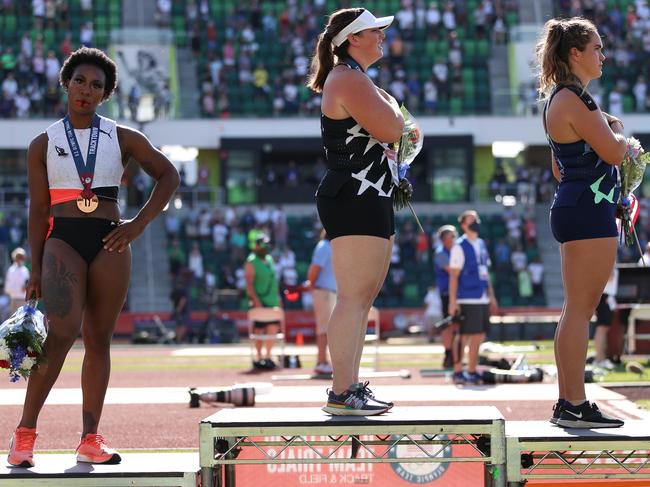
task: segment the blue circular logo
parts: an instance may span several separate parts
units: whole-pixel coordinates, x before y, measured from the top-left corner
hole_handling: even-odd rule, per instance
[[[436,481],[449,469],[450,462],[444,462],[440,463],[430,462],[428,463],[390,463],[392,468],[398,476],[409,483],[418,484],[425,484]],[[433,457],[448,458],[452,456],[452,452],[451,445],[424,444],[416,446],[414,443],[396,445],[389,451],[389,457],[394,458],[420,458]],[[439,435],[437,439],[446,440],[446,435]],[[393,436],[391,440],[396,441],[399,436]],[[416,441],[416,436],[410,436]]]

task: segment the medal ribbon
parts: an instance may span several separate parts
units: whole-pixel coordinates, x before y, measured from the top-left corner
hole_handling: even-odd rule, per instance
[[[80,195],[86,199],[91,199],[94,195],[91,189],[94,176],[99,135],[100,121],[100,117],[95,113],[92,123],[87,155],[85,163],[81,153],[80,148],[73,128],[68,116],[63,119],[63,122],[66,136],[83,189]]]

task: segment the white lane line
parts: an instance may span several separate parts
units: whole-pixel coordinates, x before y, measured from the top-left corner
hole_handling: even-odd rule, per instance
[[[553,384],[500,384],[496,386],[457,387],[452,385],[420,385],[376,385],[373,389],[377,397],[391,400],[430,403],[453,401],[470,401],[477,402],[500,401],[552,401],[557,395],[557,386]],[[109,388],[106,397],[106,404],[178,404],[189,403],[188,387],[128,387],[126,388]],[[305,385],[301,386],[274,386],[269,389],[268,384],[259,384],[258,391],[264,389],[268,393],[257,393],[255,402],[259,404],[278,403],[282,404],[309,403],[321,404],[325,399],[326,386]],[[46,403],[54,405],[77,405],[82,403],[82,394],[80,388],[53,388]],[[624,401],[626,397],[594,384],[586,384],[587,394],[591,401]],[[25,389],[0,389],[0,405],[23,405]],[[224,386],[202,387],[201,390],[224,390]]]
[[[250,346],[240,345],[199,346],[188,348],[183,348],[171,351],[171,356],[185,356],[189,357],[202,356],[231,356],[248,357],[250,354]],[[415,354],[429,357],[443,353],[445,348],[441,345],[431,344],[412,346],[405,345],[385,346],[380,346],[380,355],[410,355]],[[298,346],[288,343],[285,347],[285,353],[289,355],[316,355],[318,349],[313,345],[308,345]],[[373,345],[369,345],[364,348],[364,354],[371,355],[375,353],[375,349]],[[280,349],[278,345],[276,349],[279,355]]]

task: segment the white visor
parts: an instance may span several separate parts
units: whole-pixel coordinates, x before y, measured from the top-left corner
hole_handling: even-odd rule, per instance
[[[338,47],[346,41],[349,34],[355,34],[364,30],[376,28],[384,29],[392,23],[394,16],[389,16],[377,18],[370,12],[368,10],[364,10],[362,14],[343,29],[333,38],[333,44]]]

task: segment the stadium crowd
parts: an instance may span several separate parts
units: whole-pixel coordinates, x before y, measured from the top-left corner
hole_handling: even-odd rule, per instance
[[[282,207],[258,206],[248,207],[227,207],[211,210],[206,208],[181,214],[170,212],[166,213],[166,223],[170,272],[175,280],[182,280],[189,289],[194,310],[216,304],[216,294],[228,289],[229,302],[225,306],[237,309],[246,307],[245,294],[244,263],[252,243],[262,231],[270,236],[281,290],[291,290],[305,279],[312,251],[318,240],[320,225],[317,216],[287,217]],[[491,250],[495,287],[505,306],[512,305],[544,304],[543,281],[543,269],[537,245],[537,231],[533,212],[508,209],[503,214],[487,216],[483,235]],[[433,254],[438,242],[437,229],[443,224],[456,224],[454,216],[432,216],[422,218],[426,233],[418,232],[414,222],[408,217],[398,217],[398,228],[389,272],[377,304],[383,307],[420,306],[428,288],[435,282]],[[288,301],[285,297],[285,307],[299,307],[304,303]]]
[[[629,112],[646,112],[650,110],[650,95],[647,82],[650,75],[650,7],[647,0],[555,0],[556,15],[569,16],[583,16],[593,21],[597,26],[603,40],[606,58],[603,68],[603,74],[599,81],[601,88],[597,101],[610,113],[617,116]]]
[[[186,36],[198,63],[202,114],[209,117],[259,113],[271,115],[313,114],[318,112],[321,100],[304,86],[309,68],[309,54],[322,27],[321,18],[328,13],[329,4],[323,0],[275,2],[252,2],[235,6],[226,1],[218,7],[214,2],[187,0],[173,2],[171,13],[177,43],[184,44]],[[386,33],[384,59],[367,73],[415,113],[488,112],[490,95],[487,68],[490,42],[507,42],[507,26],[517,22],[518,1],[514,0],[469,0],[465,2],[408,0],[385,2],[365,2],[364,6],[380,14],[395,13],[395,20]],[[340,7],[347,7],[349,2],[340,2]]]

